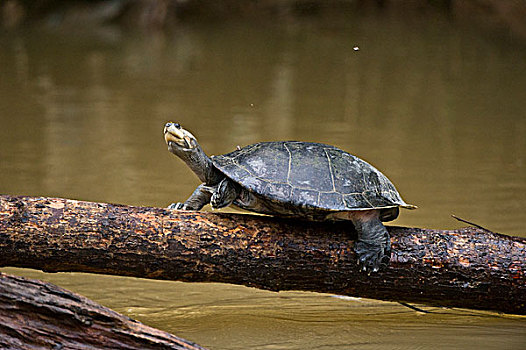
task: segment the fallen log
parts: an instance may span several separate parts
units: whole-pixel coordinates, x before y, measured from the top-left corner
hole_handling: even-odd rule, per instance
[[[0,273],[0,348],[5,349],[152,349],[203,350],[204,348],[165,332],[152,328],[95,303],[89,299],[56,286],[50,283],[18,277]]]
[[[395,301],[454,307],[494,310],[507,313],[526,314],[526,238],[507,236],[472,227],[449,231],[396,227],[388,227],[392,240],[392,258],[388,268],[372,275],[362,273],[356,263],[352,232],[348,223],[315,223],[261,216],[225,213],[183,212],[159,208],[137,207],[54,198],[18,197],[0,195],[0,266],[27,267],[51,272],[76,271],[194,282],[218,282],[238,284],[275,291],[284,290],[312,291]]]

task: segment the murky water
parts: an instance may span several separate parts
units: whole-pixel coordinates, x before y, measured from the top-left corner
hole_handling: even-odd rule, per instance
[[[309,140],[334,144],[369,161],[389,176],[407,201],[421,207],[415,211],[404,211],[394,224],[438,228],[461,227],[449,214],[454,214],[499,232],[526,237],[526,44],[503,34],[464,26],[445,16],[429,14],[407,18],[388,13],[365,13],[278,21],[230,22],[184,25],[172,33],[124,33],[113,27],[88,31],[35,28],[0,34],[0,193],[51,196],[137,205],[163,206],[186,198],[198,183],[197,178],[166,150],[161,131],[166,120],[178,121],[193,132],[209,154],[219,154],[253,142],[281,139]],[[45,274],[31,270],[2,269],[14,273],[48,280],[80,293],[139,320],[214,349],[373,349],[413,348],[518,349],[526,347],[526,324],[524,318],[469,311],[426,308],[435,312],[423,315],[394,303],[347,299],[312,293],[273,293],[222,284],[189,284],[81,274]]]

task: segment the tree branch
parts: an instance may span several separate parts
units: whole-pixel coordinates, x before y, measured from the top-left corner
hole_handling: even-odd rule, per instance
[[[176,211],[158,208],[137,207],[87,202],[56,198],[16,197],[0,195],[0,265],[40,269],[48,272],[77,271],[195,282],[218,282],[238,284],[275,291],[284,290],[302,290],[423,304],[493,310],[526,315],[526,239],[493,233],[472,227],[446,231],[414,228],[388,227],[392,240],[392,258],[388,268],[370,276],[359,271],[353,249],[355,234],[350,223],[315,223],[251,215]]]
[[[204,350],[204,348],[165,332],[147,326],[100,305],[86,298],[56,286],[50,283],[18,277],[0,273],[0,348],[6,349],[145,349]]]

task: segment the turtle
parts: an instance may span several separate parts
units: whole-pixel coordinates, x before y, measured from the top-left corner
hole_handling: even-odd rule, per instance
[[[232,205],[249,211],[276,216],[316,221],[331,221],[346,220],[351,221],[358,235],[354,247],[361,269],[370,273],[378,271],[389,263],[391,246],[389,233],[382,222],[394,220],[399,216],[399,207],[413,209],[417,207],[406,203],[388,178],[367,162],[334,146],[320,143],[296,141],[279,141],[261,142],[243,147],[226,154],[209,157],[205,154],[194,135],[177,123],[170,122],[164,125],[164,138],[169,151],[184,161],[202,182],[185,202],[172,203],[168,208],[180,210],[200,210],[208,203],[214,210]]]

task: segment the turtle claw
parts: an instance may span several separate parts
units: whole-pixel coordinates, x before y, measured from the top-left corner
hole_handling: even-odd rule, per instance
[[[185,204],[180,202],[176,202],[178,203],[173,203],[168,206],[168,209],[183,210],[188,210]]]
[[[390,259],[390,244],[378,244],[361,241],[357,241],[355,245],[355,251],[358,255],[357,263],[361,266],[361,271],[369,274],[378,272],[381,267],[387,266]]]

